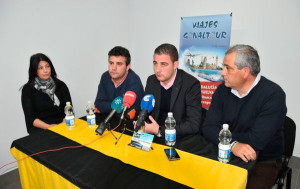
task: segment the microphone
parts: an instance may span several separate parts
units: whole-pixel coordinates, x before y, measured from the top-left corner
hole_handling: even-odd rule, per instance
[[[112,110],[109,115],[108,115],[104,121],[105,122],[101,122],[96,130],[96,132],[100,134],[101,136],[105,130],[107,126],[107,124],[116,112],[119,113],[121,113],[123,110],[123,98],[119,96],[117,97],[113,100],[113,101],[111,105]]]
[[[124,115],[127,110],[128,109],[135,103],[136,97],[136,93],[135,93],[132,91],[128,91],[124,94],[123,101],[123,106],[124,108],[121,116],[121,120],[123,120],[124,119]]]
[[[144,96],[141,102],[141,111],[138,117],[137,123],[135,128],[134,131],[136,132],[141,128],[139,127],[144,126],[144,122],[146,118],[148,113],[150,113],[153,109],[155,105],[155,100],[153,95],[151,94],[149,94]]]

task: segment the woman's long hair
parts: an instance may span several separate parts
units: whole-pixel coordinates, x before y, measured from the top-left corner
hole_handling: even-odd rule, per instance
[[[49,63],[51,70],[51,76],[55,81],[57,77],[57,75],[55,69],[50,59],[45,55],[41,53],[37,53],[37,54],[32,55],[30,59],[30,65],[28,73],[29,74],[29,78],[27,83],[30,84],[37,76],[38,64],[39,66],[40,61],[47,61],[45,62]]]

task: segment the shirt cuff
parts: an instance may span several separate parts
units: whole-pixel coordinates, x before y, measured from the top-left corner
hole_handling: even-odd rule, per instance
[[[156,136],[158,137],[162,137],[161,128],[160,126],[158,132]]]
[[[239,141],[235,141],[231,143],[231,152],[232,150],[238,142]]]

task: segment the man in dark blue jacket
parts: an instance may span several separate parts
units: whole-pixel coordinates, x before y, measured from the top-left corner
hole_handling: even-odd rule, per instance
[[[140,104],[144,91],[143,86],[139,77],[135,72],[130,69],[130,65],[131,57],[129,51],[123,47],[117,46],[109,51],[108,56],[109,62],[108,67],[108,71],[102,74],[95,102],[96,110],[99,113],[109,113],[111,110],[111,104],[114,99],[118,96],[122,96],[128,91],[132,91],[136,93],[137,97],[135,102],[128,112],[129,118],[133,119],[135,115],[135,111],[140,109]]]
[[[227,50],[224,59],[224,67],[221,74],[224,78],[224,83],[219,86],[215,92],[203,126],[203,135],[212,142],[218,145],[218,135],[221,129],[223,123],[227,123],[232,134],[233,141],[231,150],[234,155],[239,157],[246,162],[258,159],[248,183],[248,188],[271,188],[275,180],[281,165],[281,156],[283,152],[283,130],[284,122],[287,110],[285,93],[278,85],[259,74],[260,70],[260,62],[258,53],[253,47],[246,45],[236,45]]]

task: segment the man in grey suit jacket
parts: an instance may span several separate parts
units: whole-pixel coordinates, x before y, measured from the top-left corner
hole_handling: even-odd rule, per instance
[[[152,123],[145,123],[145,132],[159,136],[159,137],[164,136],[165,128],[164,123],[168,112],[173,112],[173,115],[176,121],[176,132],[177,136],[181,136],[195,134],[200,131],[201,120],[201,99],[200,82],[194,77],[182,70],[178,69],[178,52],[175,46],[170,44],[162,44],[155,49],[153,60],[153,66],[155,74],[148,77],[145,90],[145,94],[153,94],[155,98],[156,104],[154,109],[149,117],[149,118]]]

